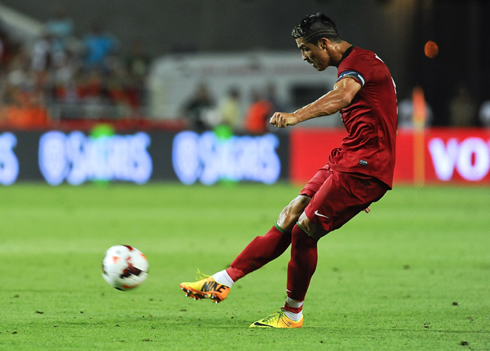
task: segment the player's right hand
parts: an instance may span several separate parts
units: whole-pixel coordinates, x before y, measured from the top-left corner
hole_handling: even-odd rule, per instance
[[[286,128],[284,127],[295,125],[297,122],[295,115],[291,113],[277,112],[275,112],[273,116],[272,116],[269,123],[279,128]]]

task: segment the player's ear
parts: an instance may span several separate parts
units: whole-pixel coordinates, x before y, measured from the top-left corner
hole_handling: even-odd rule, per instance
[[[320,49],[325,50],[327,47],[329,43],[329,39],[325,38],[321,38],[318,42],[318,46]]]

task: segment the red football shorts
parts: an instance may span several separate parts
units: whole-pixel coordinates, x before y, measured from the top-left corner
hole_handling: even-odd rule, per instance
[[[371,203],[379,200],[386,192],[389,188],[386,184],[375,178],[351,173],[345,173],[334,171],[327,165],[321,168],[305,186],[300,194],[310,196],[312,199],[305,209],[305,214],[310,221],[322,226],[327,233],[332,231],[338,229],[361,211],[367,208]]]

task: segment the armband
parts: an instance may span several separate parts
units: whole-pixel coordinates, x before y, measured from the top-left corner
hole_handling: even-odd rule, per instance
[[[361,87],[363,87],[365,83],[365,79],[362,74],[356,71],[352,70],[348,70],[341,73],[336,81],[337,82],[344,78],[352,78],[359,82],[361,85]]]

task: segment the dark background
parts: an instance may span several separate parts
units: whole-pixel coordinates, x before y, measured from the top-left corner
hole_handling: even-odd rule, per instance
[[[237,52],[259,50],[297,50],[290,34],[292,27],[306,15],[315,12],[324,12],[334,19],[343,38],[355,45],[375,51],[389,66],[398,87],[399,100],[409,96],[414,85],[419,84],[424,88],[427,100],[434,110],[434,125],[449,125],[449,103],[461,86],[467,87],[478,106],[484,101],[490,99],[490,20],[490,1],[480,0],[270,0],[181,0],[177,1],[155,0],[86,0],[82,1],[38,0],[1,0],[0,3],[44,22],[51,17],[55,8],[61,5],[75,22],[75,34],[80,37],[89,31],[91,23],[96,20],[104,24],[105,28],[120,40],[123,48],[128,48],[134,40],[142,41],[153,58],[176,52]],[[429,40],[437,41],[440,50],[437,58],[429,59],[424,54],[424,44]],[[476,115],[471,117],[475,125],[479,125]]]

